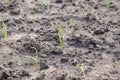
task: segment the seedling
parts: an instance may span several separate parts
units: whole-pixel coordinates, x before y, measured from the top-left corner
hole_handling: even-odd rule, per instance
[[[64,80],[68,80],[66,75],[64,79]]]
[[[10,6],[11,3],[11,0],[7,0],[7,2]]]
[[[49,0],[46,0],[45,4],[46,4],[48,12],[50,11],[50,4]]]
[[[35,12],[33,8],[32,11],[32,22],[35,23]]]
[[[80,68],[80,63],[79,65],[78,60],[76,66],[80,69],[81,69],[83,77],[84,77],[84,80],[88,80],[86,78],[84,67],[83,63],[81,67]]]
[[[76,65],[79,69],[80,67],[80,63],[79,65],[78,60]]]
[[[89,20],[92,20],[93,18],[93,13],[94,15],[93,10],[93,9],[90,5],[89,9],[90,17],[89,15]]]
[[[74,33],[75,29],[74,30],[75,23],[73,19],[70,19],[70,24],[72,31],[72,35]]]
[[[59,23],[59,27],[58,36],[61,49],[62,47],[63,49],[63,40],[64,32],[63,27],[61,23]]]
[[[110,7],[110,0],[105,0],[106,6],[109,10]]]
[[[6,41],[7,35],[7,28],[3,20],[2,21],[2,26],[4,38],[5,42]]]
[[[88,80],[86,78],[84,67],[83,63],[82,66],[83,67],[80,67],[82,71],[83,77],[84,75],[84,80]]]
[[[23,57],[28,58],[34,60],[36,64],[36,70],[38,70],[39,65],[38,67],[39,64],[38,55],[38,51],[35,47],[31,47],[31,49],[34,49],[36,53],[36,56],[35,57],[29,56],[25,56]]]

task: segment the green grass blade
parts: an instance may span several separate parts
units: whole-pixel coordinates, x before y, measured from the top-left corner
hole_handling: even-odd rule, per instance
[[[110,7],[110,0],[104,0],[106,1],[106,5],[109,10]]]
[[[2,21],[2,27],[4,36],[4,40],[6,40],[7,36],[7,28],[3,20]]]
[[[89,19],[92,20],[93,18],[93,13],[94,15],[93,10],[93,9],[90,5],[89,9],[89,13],[90,13]]]
[[[38,70],[38,67],[39,63],[37,59],[31,56],[24,56],[24,58],[28,58],[34,60],[36,64],[36,70]]]
[[[11,0],[7,0],[7,2],[10,6],[11,3]]]
[[[25,56],[23,57],[28,58],[34,60],[36,63],[36,69],[38,70],[39,61],[38,58],[38,52],[37,48],[33,47],[30,48],[33,49],[34,49],[36,53],[36,57],[29,56]]]
[[[33,8],[32,11],[32,22],[35,23],[35,12]]]
[[[81,69],[83,77],[84,77],[84,80],[87,80],[85,73],[84,65],[82,64],[81,68],[80,65],[78,62],[78,60],[76,66],[80,69]]]
[[[33,47],[30,48],[33,49],[34,49],[36,53],[36,58],[38,61],[38,52],[37,48]]]
[[[64,79],[64,80],[68,80],[66,75]]]
[[[70,19],[70,24],[72,29],[72,33],[74,33],[75,29],[74,30],[75,23],[73,19]]]
[[[64,31],[61,23],[59,23],[59,29],[58,34],[60,45],[61,49],[63,46],[63,39]]]
[[[50,11],[50,7],[49,0],[46,0],[46,4],[48,12]]]
[[[36,62],[37,62],[39,61],[35,58],[31,56],[25,56],[23,57],[28,58],[34,60]]]
[[[79,65],[78,60],[76,65],[79,69],[80,67],[80,63]]]
[[[84,67],[83,63],[82,66],[83,67],[80,67],[82,71],[83,77],[84,75],[84,80],[88,80],[86,78]]]

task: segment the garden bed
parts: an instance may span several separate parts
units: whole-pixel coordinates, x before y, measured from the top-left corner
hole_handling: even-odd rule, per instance
[[[86,80],[120,80],[120,0],[110,0],[110,6],[111,7],[107,8],[104,0],[50,0],[50,10],[48,10],[46,4],[45,0],[11,0],[11,4],[8,4],[7,0],[1,0],[0,3],[0,31],[0,80],[85,80],[81,68],[82,64],[84,65],[84,69],[86,78]],[[35,63],[33,60],[25,58],[24,56],[31,56],[35,57],[35,50],[31,49],[31,47],[35,47],[38,51],[39,70],[36,70]],[[60,46],[58,36],[59,24],[60,22],[63,26],[64,32],[63,46],[61,49]],[[7,38],[5,41],[4,38],[2,28],[2,21],[3,19],[7,28]],[[74,34],[71,34],[71,28],[70,19],[74,19]],[[89,9],[91,7],[92,11],[93,11],[92,15],[94,16],[90,20],[91,13]],[[81,66],[79,67],[75,65],[79,64]],[[34,17],[32,13],[32,12],[34,10]],[[33,23],[33,16],[35,21]]]

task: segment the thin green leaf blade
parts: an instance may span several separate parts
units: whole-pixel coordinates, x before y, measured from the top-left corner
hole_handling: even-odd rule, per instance
[[[5,41],[7,37],[7,28],[3,20],[2,21],[2,26],[4,38]]]
[[[24,56],[24,58],[28,58],[34,60],[36,62],[37,62],[39,61],[35,58],[31,56]]]

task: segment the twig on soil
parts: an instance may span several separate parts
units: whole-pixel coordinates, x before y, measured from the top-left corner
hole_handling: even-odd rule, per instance
[[[31,49],[34,49],[36,53],[36,57],[29,56],[25,56],[23,57],[28,58],[34,60],[36,64],[36,70],[38,70],[39,63],[38,56],[38,51],[35,47],[31,47]]]

